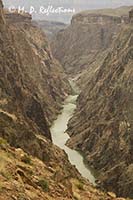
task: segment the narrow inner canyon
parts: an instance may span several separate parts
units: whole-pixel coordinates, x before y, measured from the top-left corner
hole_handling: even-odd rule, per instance
[[[96,179],[94,172],[87,164],[85,164],[83,155],[79,152],[68,147],[66,145],[67,140],[70,138],[66,131],[68,127],[67,126],[70,119],[72,117],[76,107],[76,101],[78,97],[79,93],[78,87],[75,84],[73,80],[70,80],[70,84],[72,88],[73,92],[73,95],[69,95],[64,102],[62,111],[54,122],[51,128],[52,139],[53,143],[62,149],[67,153],[69,160],[73,166],[74,164],[75,166],[83,177],[87,179],[94,185],[96,185],[95,181]]]

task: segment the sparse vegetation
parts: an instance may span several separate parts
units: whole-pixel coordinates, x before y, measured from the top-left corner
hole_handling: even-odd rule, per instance
[[[0,184],[0,192],[2,192],[3,187],[1,181]]]
[[[42,179],[40,179],[37,184],[39,186],[43,189],[43,191],[47,192],[49,189],[49,185],[47,181],[48,180]]]
[[[0,137],[0,147],[2,147],[7,145],[7,141],[4,139]]]
[[[80,190],[84,190],[84,186],[82,182],[80,182],[76,184],[77,188]]]
[[[0,137],[0,144],[7,144],[7,141],[4,139]]]
[[[43,43],[42,49],[47,49],[49,47],[47,42],[46,41],[44,45]]]
[[[10,173],[5,170],[4,170],[0,172],[0,174],[8,180],[12,179],[12,174]]]

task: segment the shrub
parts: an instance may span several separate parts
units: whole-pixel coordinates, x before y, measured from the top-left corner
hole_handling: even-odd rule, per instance
[[[0,147],[6,147],[7,145],[8,144],[6,140],[0,137]]]
[[[79,182],[80,183],[76,184],[77,188],[80,190],[84,190],[84,186],[83,183]]]
[[[3,190],[3,187],[1,181],[0,183],[0,192],[4,191]]]
[[[40,179],[37,184],[39,186],[43,189],[43,191],[47,192],[49,189],[49,185],[47,181],[48,180],[42,179]]]
[[[25,154],[21,159],[21,161],[27,164],[31,164],[30,165],[32,164],[30,156],[29,156]]]

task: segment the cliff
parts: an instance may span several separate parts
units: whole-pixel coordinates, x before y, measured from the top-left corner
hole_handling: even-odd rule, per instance
[[[133,111],[132,107],[133,91],[133,41],[133,28],[131,23],[124,26],[122,30],[116,39],[113,46],[97,71],[95,71],[95,76],[89,77],[87,84],[79,96],[77,109],[74,116],[70,121],[68,131],[71,137],[68,143],[70,147],[77,149],[85,153],[86,161],[100,172],[99,178],[99,182],[101,186],[116,193],[121,196],[133,198],[133,190],[132,192],[133,184],[133,153],[132,155],[133,149]],[[132,21],[131,12],[130,13],[130,22]]]
[[[45,34],[35,26],[28,22],[29,18],[28,15],[28,20],[24,17],[18,19],[15,12],[15,14],[10,14],[10,18],[7,17],[6,20],[8,25],[7,30],[7,34],[3,36],[9,41],[9,45],[7,44],[9,51],[7,56],[10,58],[5,59],[4,56],[5,55],[4,50],[7,51],[4,47],[4,43],[2,47],[3,59],[8,60],[7,66],[4,70],[1,69],[1,81],[3,84],[2,92],[2,96],[6,96],[8,94],[5,92],[6,88],[10,88],[10,96],[14,96],[14,100],[17,94],[23,103],[21,107],[25,114],[30,118],[32,114],[34,115],[38,113],[29,113],[34,112],[33,109],[34,107],[42,110],[42,116],[44,115],[48,124],[50,124],[59,112],[60,110],[60,105],[70,90],[69,84],[65,77],[65,75],[61,66],[53,57],[50,50]],[[9,62],[14,58],[14,63]],[[14,71],[15,70],[16,75],[14,78]],[[9,65],[13,65],[14,67],[8,66]],[[37,115],[32,118],[37,118]],[[17,97],[15,101],[18,101]],[[13,104],[17,102],[13,102]],[[17,18],[17,20],[14,19]],[[22,19],[22,21],[19,20]],[[2,60],[2,54],[1,57]]]
[[[10,19],[6,20],[3,11],[2,3],[0,0],[0,74],[0,136],[6,139],[8,143],[16,148],[22,148],[25,152],[38,158],[45,162],[48,162],[48,166],[53,161],[59,163],[62,170],[63,171],[61,160],[57,154],[62,154],[62,159],[66,160],[67,164],[71,166],[67,159],[66,155],[59,149],[53,146],[51,142],[51,136],[49,126],[53,120],[60,111],[60,105],[63,100],[70,91],[70,87],[66,79],[60,64],[53,58],[45,34],[40,30],[32,25],[31,21],[23,20],[18,22],[14,21],[14,14],[10,15]]]
[[[92,73],[96,70],[107,55],[107,51],[111,46],[114,40],[124,24],[128,22],[128,12],[132,7],[126,7],[124,8],[122,7],[118,9],[105,9],[101,10],[85,11],[77,14],[73,16],[70,26],[65,29],[60,31],[55,37],[52,43],[52,50],[55,57],[61,62],[67,73],[74,76],[81,73]],[[90,72],[85,72],[86,68]],[[79,79],[80,83],[83,81]],[[84,81],[86,77],[83,78]],[[84,82],[85,85],[85,80]]]
[[[18,13],[17,9],[16,12],[11,13],[6,10],[4,10],[4,14],[8,22],[13,23],[19,23],[20,21],[20,23],[24,22],[27,23],[31,23],[32,17],[29,13]]]
[[[131,25],[133,22],[133,8],[129,13],[129,18]]]

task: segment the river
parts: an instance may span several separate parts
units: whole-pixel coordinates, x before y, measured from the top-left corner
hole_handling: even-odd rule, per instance
[[[95,185],[95,178],[90,168],[84,163],[84,159],[83,157],[78,151],[70,149],[70,148],[65,145],[67,141],[70,137],[69,136],[66,132],[67,128],[67,125],[69,120],[72,116],[76,107],[76,102],[78,95],[78,91],[77,90],[75,91],[75,87],[71,81],[71,84],[75,92],[74,94],[68,96],[64,103],[62,112],[57,118],[54,122],[51,128],[52,139],[53,143],[62,149],[67,153],[69,160],[73,166],[74,164],[82,176],[86,178],[94,185]]]

